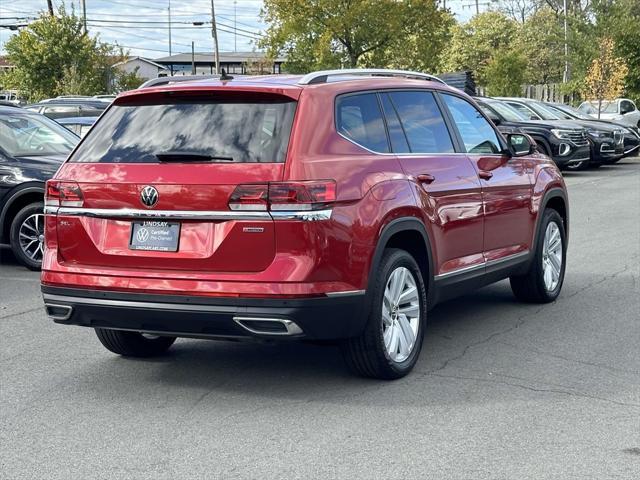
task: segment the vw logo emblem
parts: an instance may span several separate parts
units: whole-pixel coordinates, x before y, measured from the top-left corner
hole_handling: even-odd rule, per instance
[[[141,192],[141,200],[144,205],[150,208],[156,205],[159,197],[158,192],[153,186],[145,186]]]
[[[148,240],[149,236],[149,231],[145,228],[141,228],[137,231],[136,235],[136,239],[141,243],[145,243]]]

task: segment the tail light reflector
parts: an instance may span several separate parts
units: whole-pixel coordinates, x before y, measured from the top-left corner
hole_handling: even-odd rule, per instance
[[[243,185],[238,185],[231,195],[228,203],[230,210],[262,211],[266,211],[268,204],[268,184],[245,184]]]
[[[318,181],[272,182],[265,184],[244,184],[236,187],[229,200],[229,206],[231,210],[291,211],[308,210],[316,210],[324,208],[336,200],[336,184],[334,180]]]
[[[79,185],[75,182],[62,182],[54,180],[50,180],[46,182],[45,205],[51,206],[83,207],[83,195]]]
[[[310,181],[269,183],[269,204],[271,210],[315,210],[325,207],[336,200],[336,185],[334,180],[327,181]]]

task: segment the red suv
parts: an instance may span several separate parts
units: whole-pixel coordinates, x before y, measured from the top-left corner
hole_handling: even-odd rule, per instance
[[[177,338],[340,340],[347,363],[360,374],[380,378],[398,378],[410,372],[420,352],[430,306],[464,292],[508,277],[517,299],[547,303],[558,297],[564,278],[569,205],[563,178],[551,159],[535,152],[535,143],[523,133],[502,136],[468,96],[427,74],[386,70],[346,70],[287,76],[185,82],[120,94],[47,185],[45,249],[42,271],[42,289],[48,315],[57,323],[93,327],[105,348],[127,357],[163,354]]]

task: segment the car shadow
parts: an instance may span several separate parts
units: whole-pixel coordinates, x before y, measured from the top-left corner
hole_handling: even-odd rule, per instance
[[[266,344],[179,339],[166,357],[134,360],[111,356],[101,356],[99,360],[86,365],[87,373],[81,377],[91,390],[105,388],[104,378],[117,379],[108,385],[109,395],[130,396],[134,390],[141,387],[157,389],[159,384],[182,391],[204,391],[209,397],[237,395],[287,399],[323,398],[331,401],[365,393],[371,390],[403,385],[424,378],[426,373],[438,370],[449,359],[458,356],[470,338],[483,338],[495,331],[511,327],[524,308],[534,311],[536,307],[517,304],[506,281],[439,305],[429,312],[428,328],[420,358],[414,372],[403,379],[392,383],[357,377],[348,371],[342,359],[339,348],[336,344],[320,345],[311,343],[283,342]],[[425,384],[441,384],[447,380],[431,376]],[[514,303],[520,306],[514,310]]]

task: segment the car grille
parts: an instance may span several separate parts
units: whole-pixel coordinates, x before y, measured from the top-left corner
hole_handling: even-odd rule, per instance
[[[584,146],[588,145],[588,140],[586,134],[584,130],[576,130],[574,131],[570,131],[567,133],[565,138],[571,141],[577,146]]]
[[[624,135],[622,131],[620,130],[616,130],[614,133],[614,143],[618,144],[622,144],[624,140]]]

